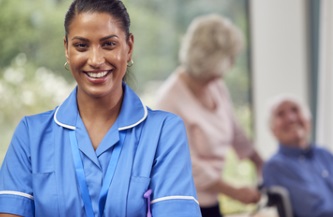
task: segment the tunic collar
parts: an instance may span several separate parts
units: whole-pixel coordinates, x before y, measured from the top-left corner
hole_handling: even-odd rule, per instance
[[[141,100],[127,84],[123,83],[124,96],[121,110],[119,115],[117,119],[118,127],[118,131],[127,129],[132,128],[144,121],[146,118],[148,113],[146,105],[145,107]],[[54,116],[54,121],[59,125],[63,127],[68,129],[75,130],[77,121],[78,113],[78,109],[76,97],[77,93],[77,86],[65,101],[58,107],[56,109]]]

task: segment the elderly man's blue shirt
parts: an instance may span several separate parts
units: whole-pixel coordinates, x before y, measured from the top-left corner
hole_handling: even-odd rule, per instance
[[[264,185],[265,187],[276,186],[283,186],[288,190],[295,216],[300,217],[333,217],[333,157],[330,152],[320,147],[312,146],[307,150],[303,150],[280,145],[278,152],[270,159],[266,163],[263,171]]]

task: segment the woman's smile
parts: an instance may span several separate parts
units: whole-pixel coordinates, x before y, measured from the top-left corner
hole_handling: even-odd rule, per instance
[[[86,76],[87,80],[91,83],[95,84],[101,84],[105,83],[108,79],[108,77],[112,74],[113,70],[100,70],[96,71],[83,71]]]
[[[104,77],[109,73],[111,72],[107,70],[106,71],[96,72],[86,72],[87,75],[91,78],[102,78]]]

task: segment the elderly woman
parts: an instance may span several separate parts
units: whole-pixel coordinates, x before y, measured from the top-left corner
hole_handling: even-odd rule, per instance
[[[269,121],[270,127],[272,132],[279,144],[279,148],[276,154],[271,157],[264,166],[263,172],[264,184],[265,187],[278,186],[284,187],[289,192],[292,208],[293,206],[294,216],[301,217],[329,217],[333,216],[333,156],[330,152],[309,142],[311,123],[311,117],[308,108],[302,105],[296,97],[287,95],[281,95],[274,98],[270,104]]]
[[[221,177],[227,150],[231,145],[241,159],[248,158],[253,160],[260,174],[262,163],[261,159],[237,122],[233,112],[233,105],[227,88],[223,81],[224,74],[231,69],[242,46],[241,32],[227,19],[215,14],[211,14],[194,19],[187,31],[180,49],[180,59],[181,65],[174,71],[161,88],[157,97],[157,108],[168,111],[179,115],[184,120],[190,145],[194,179],[203,216],[215,217],[221,215],[217,196],[221,193],[229,196],[244,203],[255,203],[261,198],[256,188],[242,187],[236,187],[226,182]]]

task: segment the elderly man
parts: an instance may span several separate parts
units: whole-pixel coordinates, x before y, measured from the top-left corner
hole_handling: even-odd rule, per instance
[[[309,142],[311,123],[310,111],[305,107],[295,98],[291,96],[278,96],[273,101],[270,108],[270,127],[273,134],[279,143],[279,150],[265,163],[263,171],[264,187],[279,186],[286,188],[289,193],[295,217],[333,217],[333,155],[328,151]]]

